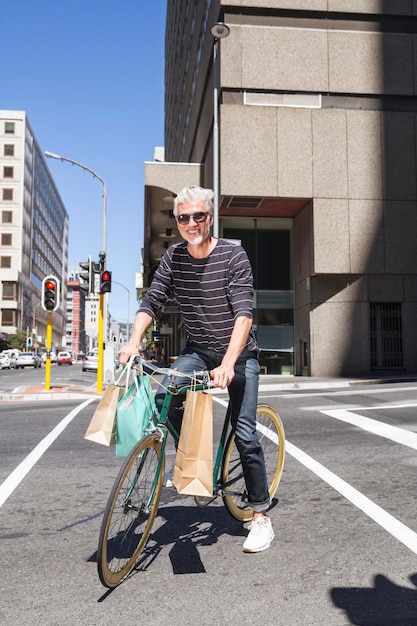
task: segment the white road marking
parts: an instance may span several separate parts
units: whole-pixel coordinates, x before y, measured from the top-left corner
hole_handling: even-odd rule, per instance
[[[396,539],[417,555],[417,534],[407,526],[398,520],[392,515],[386,511],[338,476],[316,461],[310,456],[292,444],[286,440],[286,451],[292,456],[348,500]]]
[[[400,428],[369,418],[363,416],[344,409],[335,409],[333,410],[322,411],[322,413],[334,418],[351,424],[357,427],[400,444],[411,448],[417,450],[417,435],[411,431]],[[386,406],[363,407],[360,410],[388,409]],[[412,405],[403,405],[389,406],[390,410],[396,408],[404,408],[404,406],[417,406],[417,404]]]
[[[310,456],[286,440],[286,452],[334,489],[369,517],[401,543],[417,555],[417,534],[412,530],[348,483],[329,470]],[[410,435],[414,435],[408,431],[403,431],[408,441],[404,445],[408,445]],[[227,402],[215,398],[214,400],[227,407]],[[402,430],[394,427],[390,427],[396,431]],[[371,423],[375,420],[369,420]]]
[[[36,463],[68,425],[77,415],[83,409],[95,399],[91,398],[82,403],[70,412],[32,451],[15,469],[0,486],[0,507],[3,505],[13,492]]]

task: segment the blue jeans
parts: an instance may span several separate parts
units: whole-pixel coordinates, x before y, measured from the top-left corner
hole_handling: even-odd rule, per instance
[[[259,371],[259,363],[255,353],[241,355],[235,365],[235,376],[228,389],[231,407],[231,425],[234,432],[236,445],[240,454],[248,495],[248,506],[256,512],[263,512],[269,507],[270,503],[264,457],[262,448],[258,440],[256,429],[256,411],[258,399]],[[174,363],[171,368],[190,375],[197,371],[214,369],[221,363],[222,355],[206,350],[194,345],[188,345]],[[184,396],[174,396],[169,412],[169,417],[175,429],[179,432],[182,418]],[[177,378],[177,386],[188,385],[188,379]],[[168,381],[164,381],[165,387]]]

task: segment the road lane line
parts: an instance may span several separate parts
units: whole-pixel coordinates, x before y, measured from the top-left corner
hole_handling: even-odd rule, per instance
[[[411,448],[417,450],[417,434],[411,431],[387,424],[386,423],[359,415],[351,411],[343,409],[336,409],[332,410],[321,411],[322,413],[331,417],[351,424],[357,427],[400,444]],[[402,408],[410,405],[398,405],[397,407],[393,406],[388,407],[390,409],[397,408]],[[370,410],[370,408],[363,407],[363,410]],[[372,407],[374,410],[378,407]],[[379,407],[386,409],[387,407]]]
[[[356,489],[291,443],[286,440],[286,451],[297,460],[343,496],[389,533],[396,539],[417,555],[417,534],[379,506],[373,502]]]
[[[417,555],[417,534],[389,513],[376,504],[356,489],[301,450],[286,440],[286,452],[315,474],[349,501],[384,529],[396,539]],[[268,431],[259,424],[258,429],[265,435],[270,437],[276,443],[277,441],[276,434],[273,439]],[[227,402],[215,398],[215,401],[227,407]],[[407,431],[405,432],[408,434],[414,434]]]
[[[51,431],[13,471],[0,486],[0,507],[2,506],[36,463],[68,425],[78,414],[82,410],[96,398],[90,398],[74,409]]]

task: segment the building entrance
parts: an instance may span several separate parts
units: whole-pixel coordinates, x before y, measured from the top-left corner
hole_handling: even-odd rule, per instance
[[[236,218],[228,217],[221,220],[222,234],[224,238],[239,240],[249,256],[253,268],[255,293],[254,300],[254,327],[261,352],[260,356],[261,372],[267,374],[294,374],[294,305],[292,271],[292,218]]]

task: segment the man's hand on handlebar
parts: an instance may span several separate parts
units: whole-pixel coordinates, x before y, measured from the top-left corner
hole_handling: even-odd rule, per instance
[[[118,353],[119,357],[120,364],[122,365],[126,365],[132,355],[137,355],[138,351],[136,347],[135,347],[128,344],[123,346],[122,346]]]
[[[233,366],[222,365],[222,364],[210,372],[210,376],[212,383],[214,387],[218,387],[224,389],[228,387],[232,381],[235,374]]]

